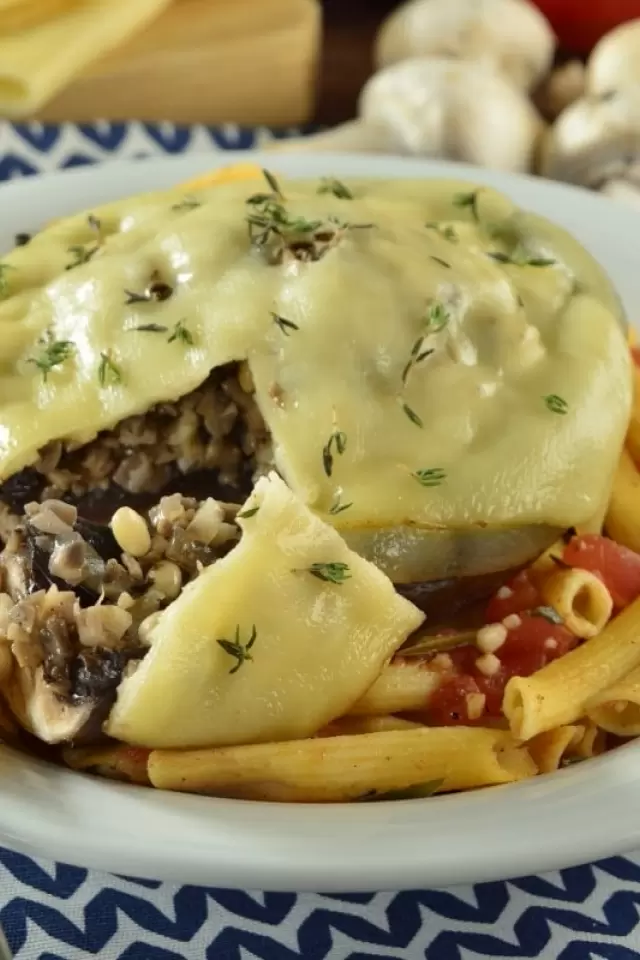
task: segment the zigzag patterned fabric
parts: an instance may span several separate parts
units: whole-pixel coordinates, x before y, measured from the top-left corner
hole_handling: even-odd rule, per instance
[[[438,890],[336,896],[241,892],[130,879],[37,860],[0,848],[0,920],[16,960],[188,960],[421,960],[478,960],[482,958],[535,958],[539,960],[640,960],[640,855],[612,858],[590,865],[523,879]],[[249,148],[275,136],[285,136],[295,131],[241,130],[235,126],[181,128],[172,124],[102,123],[80,126],[0,125],[0,180],[110,159]]]

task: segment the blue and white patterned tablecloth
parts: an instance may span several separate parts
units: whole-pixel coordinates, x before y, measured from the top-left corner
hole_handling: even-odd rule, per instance
[[[439,890],[337,896],[241,892],[128,879],[38,860],[0,849],[0,920],[17,960],[178,960],[420,960],[472,960],[503,957],[548,960],[629,960],[640,957],[640,855],[614,858],[542,876]],[[248,148],[270,138],[269,131],[242,131],[235,127],[185,129],[169,124],[98,124],[81,126],[0,125],[0,180],[109,159]]]

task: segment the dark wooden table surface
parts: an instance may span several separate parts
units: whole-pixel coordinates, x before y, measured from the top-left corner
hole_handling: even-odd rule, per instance
[[[373,69],[372,56],[373,40],[378,26],[391,9],[398,5],[398,0],[323,0],[324,18],[324,42],[320,69],[318,103],[316,114],[316,121],[323,124],[332,124],[354,117],[358,93]]]

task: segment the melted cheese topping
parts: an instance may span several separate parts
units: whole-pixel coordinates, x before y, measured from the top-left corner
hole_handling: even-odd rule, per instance
[[[264,182],[229,183],[199,192],[196,207],[173,192],[126,200],[92,212],[101,222],[101,244],[88,262],[66,270],[77,257],[68,248],[79,244],[91,252],[97,237],[85,214],[57,223],[5,258],[6,299],[0,304],[0,472],[5,478],[32,462],[46,442],[62,438],[82,443],[128,416],[191,391],[219,364],[247,359],[256,385],[256,398],[274,438],[276,464],[292,489],[317,511],[329,517],[332,505],[352,504],[330,520],[352,538],[370,527],[417,531],[531,524],[554,527],[582,524],[603,508],[627,423],[631,400],[630,365],[619,303],[603,271],[572,237],[543,219],[517,210],[505,196],[464,182],[348,181],[353,200],[318,193],[318,182],[282,182],[287,214],[320,221],[329,231],[338,229],[329,217],[348,224],[315,263],[288,256],[276,265],[250,242],[246,217],[260,210],[245,200],[265,187]],[[73,343],[73,354],[45,376],[31,360],[43,353],[39,337]],[[145,291],[155,270],[174,292],[163,302],[126,304],[127,291]],[[134,328],[151,322],[173,330],[180,321],[189,329],[194,344]],[[99,369],[105,352],[121,374],[100,382]]]
[[[109,734],[128,743],[152,747],[190,747],[295,739],[310,736],[331,720],[342,715],[372,685],[385,663],[423,619],[423,614],[396,593],[387,577],[348,549],[338,534],[304,507],[276,475],[260,480],[242,512],[251,515],[242,520],[243,538],[230,554],[202,572],[160,616],[150,634],[151,648],[132,676],[122,681],[106,727]],[[313,565],[344,565],[344,578],[335,583],[312,574]],[[246,648],[247,660],[239,648],[235,657],[219,643],[219,638]]]

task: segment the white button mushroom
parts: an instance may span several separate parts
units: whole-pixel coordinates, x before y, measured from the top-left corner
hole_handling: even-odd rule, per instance
[[[589,59],[587,67],[587,88],[590,93],[606,93],[634,83],[640,83],[640,18],[620,25],[604,36],[595,47]]]
[[[584,95],[586,80],[586,70],[584,64],[578,60],[570,60],[552,72],[535,94],[534,101],[545,118],[552,121],[568,106]]]
[[[364,87],[359,102],[360,119],[318,135],[278,145],[278,150],[346,150],[368,152],[392,152],[465,161],[490,168],[508,171],[526,171],[530,169],[538,137],[543,128],[542,121],[527,97],[492,66],[475,62],[425,58],[417,58],[399,63],[375,74]]]
[[[527,90],[536,85],[549,70],[554,53],[555,39],[552,29],[540,11],[526,0],[410,0],[392,13],[382,26],[377,39],[376,61],[380,67],[418,56],[445,57],[488,61],[504,72],[519,88]]]
[[[581,98],[562,112],[545,137],[542,146],[540,160],[540,173],[544,176],[598,189],[606,181],[623,177],[627,169],[640,160],[640,83],[604,95]]]

